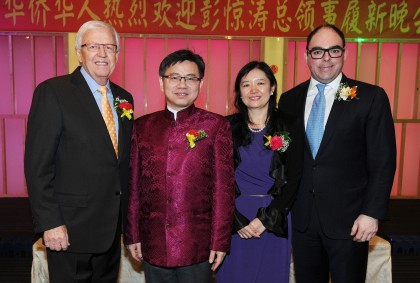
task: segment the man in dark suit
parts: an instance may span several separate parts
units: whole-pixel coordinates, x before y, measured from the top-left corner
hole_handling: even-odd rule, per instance
[[[118,275],[120,256],[120,237],[128,200],[129,159],[132,124],[133,99],[129,93],[109,80],[117,61],[119,46],[119,37],[114,28],[106,23],[98,21],[90,21],[81,26],[77,34],[75,46],[80,66],[71,74],[50,79],[38,85],[35,91],[28,119],[25,154],[25,173],[36,233],[42,234],[47,253],[50,282],[116,282]]]
[[[307,39],[307,50],[305,57],[311,73],[311,79],[295,87],[282,95],[279,104],[281,110],[298,116],[301,120],[301,130],[306,132],[303,175],[297,198],[292,211],[292,221],[293,231],[292,242],[297,283],[307,282],[314,283],[328,282],[330,275],[333,282],[365,283],[368,253],[368,241],[376,234],[378,227],[378,220],[385,217],[396,166],[396,147],[394,126],[388,98],[384,90],[380,87],[347,78],[341,71],[346,57],[344,34],[334,25],[324,25],[312,30]]]
[[[143,116],[136,120],[133,130],[131,157],[130,197],[125,241],[133,257],[139,261],[143,259],[146,281],[153,283],[211,283],[213,271],[219,267],[230,245],[234,206],[234,172],[232,136],[228,120],[222,116],[195,107],[194,103],[200,93],[203,82],[205,67],[202,57],[188,50],[178,50],[165,57],[159,68],[159,76],[160,87],[166,98],[166,109]]]

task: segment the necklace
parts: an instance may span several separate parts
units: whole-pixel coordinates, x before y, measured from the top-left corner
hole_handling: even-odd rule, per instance
[[[250,131],[254,133],[258,133],[262,131],[266,126],[265,124],[262,128],[251,128],[249,124],[248,123],[248,127]]]

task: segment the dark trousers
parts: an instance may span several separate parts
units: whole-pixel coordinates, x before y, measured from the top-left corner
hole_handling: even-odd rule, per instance
[[[74,253],[66,251],[62,251],[58,252],[47,249],[47,254],[50,283],[76,283],[101,282],[106,283],[117,282],[120,263],[121,251],[121,236],[119,232],[115,237],[114,242],[109,250],[104,253],[93,254],[85,253]]]
[[[52,251],[47,248],[47,253],[48,267],[50,283],[86,283],[90,282],[99,283],[113,283],[117,282],[118,278],[121,254],[121,210],[118,219],[117,228],[115,233],[113,242],[110,248],[105,253],[75,253],[67,251]]]
[[[143,264],[145,274],[146,282],[151,283],[210,283],[212,279],[212,272],[210,263],[207,261],[198,264],[194,264],[189,266],[176,267],[172,268],[161,267],[152,265],[144,261]]]
[[[368,242],[359,243],[349,239],[333,239],[326,237],[322,230],[315,207],[312,209],[311,220],[308,229],[304,232],[293,230],[292,244],[296,281],[298,283],[328,283],[330,275],[332,283],[365,283],[367,267],[368,251]]]

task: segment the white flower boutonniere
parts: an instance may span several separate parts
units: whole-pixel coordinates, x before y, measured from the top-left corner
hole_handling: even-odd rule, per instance
[[[356,92],[357,90],[357,86],[349,87],[350,86],[346,83],[341,83],[336,94],[336,99],[340,101],[342,100],[345,101],[350,101],[354,99],[359,99]]]

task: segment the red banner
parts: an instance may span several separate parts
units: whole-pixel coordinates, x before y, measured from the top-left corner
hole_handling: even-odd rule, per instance
[[[309,0],[200,0],[62,0],[2,0],[0,6],[0,31],[76,32],[81,24],[89,20],[101,20],[111,23],[119,33],[153,34],[170,34],[243,36],[306,37],[310,31],[320,24],[331,23],[341,28],[348,38],[410,38],[418,39],[420,34],[420,0],[327,0],[323,1]]]

